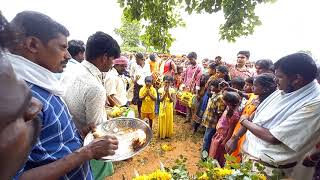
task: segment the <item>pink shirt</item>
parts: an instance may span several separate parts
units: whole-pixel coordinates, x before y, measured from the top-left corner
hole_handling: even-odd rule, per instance
[[[201,67],[197,65],[189,65],[185,71],[182,76],[183,78],[183,82],[186,88],[190,90],[191,92],[195,92],[195,91],[200,89],[200,81],[202,73],[201,68]]]

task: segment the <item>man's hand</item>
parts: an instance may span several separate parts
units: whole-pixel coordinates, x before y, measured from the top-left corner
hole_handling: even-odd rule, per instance
[[[85,148],[89,151],[89,155],[91,158],[92,159],[100,159],[101,157],[113,155],[115,154],[115,150],[119,149],[118,148],[118,141],[116,137],[107,135],[100,138],[94,139],[91,143],[84,147]]]
[[[238,138],[233,136],[233,137],[228,140],[225,145],[225,149],[228,154],[230,154],[234,152],[237,147],[238,142]]]
[[[85,126],[81,129],[79,131],[80,135],[82,138],[83,140],[87,134],[91,131],[95,129],[96,125],[95,127],[95,123],[91,123]]]

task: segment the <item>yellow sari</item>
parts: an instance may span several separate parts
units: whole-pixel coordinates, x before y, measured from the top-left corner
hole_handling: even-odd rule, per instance
[[[158,121],[158,134],[161,139],[168,137],[172,137],[173,133],[173,118],[174,106],[174,102],[172,102],[171,103],[170,98],[166,97],[161,103],[160,101],[160,107]],[[163,86],[162,88],[160,88],[158,92],[159,92],[161,98],[165,93]],[[169,91],[170,95],[175,95],[175,90],[172,88],[170,88]]]

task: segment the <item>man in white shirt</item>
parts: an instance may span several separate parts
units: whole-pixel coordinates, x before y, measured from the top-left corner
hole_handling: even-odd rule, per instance
[[[106,72],[112,68],[113,60],[120,56],[120,48],[117,42],[110,36],[102,32],[97,32],[88,38],[87,44],[86,55],[86,60],[75,66],[72,71],[67,71],[62,77],[62,84],[65,88],[64,99],[72,115],[78,129],[81,129],[87,126],[93,125],[97,125],[107,120],[106,110],[105,112],[106,92],[102,77],[102,72]],[[107,164],[96,161],[91,161],[91,165],[95,178],[101,177],[103,178],[108,175],[111,175],[113,171],[111,163]]]
[[[139,92],[143,85],[144,87],[145,83],[144,81],[146,76],[150,76],[151,74],[150,68],[149,64],[146,64],[144,57],[145,56],[141,53],[137,53],[135,56],[136,62],[136,64],[132,64],[131,71],[131,73],[130,73],[133,79],[134,83],[134,95],[132,100],[133,104],[137,105],[138,109],[138,116],[140,119],[141,115],[141,107],[142,103],[139,97]]]
[[[270,173],[274,169],[278,169],[284,173],[286,177],[299,180],[302,178],[308,180],[307,175],[312,174],[312,168],[305,168],[301,163],[305,155],[319,142],[320,132],[320,86],[315,80],[317,73],[317,67],[314,61],[309,55],[302,53],[296,53],[284,57],[275,63],[276,76],[279,90],[276,91],[260,104],[256,111],[252,122],[248,119],[241,119],[240,122],[243,127],[227,144],[227,152],[232,152],[233,146],[242,135],[245,129],[249,130],[246,134],[246,140],[243,146],[243,151],[246,157],[259,162],[266,166]],[[297,173],[297,170],[304,168],[304,172]]]
[[[105,85],[105,89],[106,87],[108,101],[110,104],[110,106],[118,105],[119,106],[123,106],[127,105],[128,101],[126,88],[127,84],[124,75],[123,75],[127,68],[128,64],[128,59],[124,56],[119,57],[121,58],[116,59],[113,61],[114,65],[112,69],[106,74]]]

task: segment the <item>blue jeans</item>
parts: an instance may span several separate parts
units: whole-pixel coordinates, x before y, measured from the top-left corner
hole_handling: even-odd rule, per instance
[[[216,131],[216,129],[214,128],[206,128],[206,130],[204,136],[204,141],[202,149],[207,151],[208,153],[210,148],[211,142],[211,140],[214,135]]]

